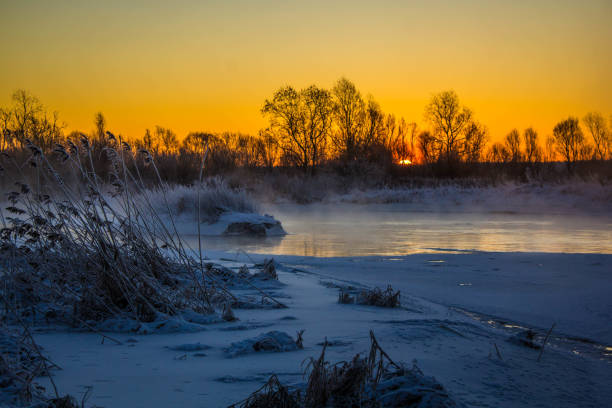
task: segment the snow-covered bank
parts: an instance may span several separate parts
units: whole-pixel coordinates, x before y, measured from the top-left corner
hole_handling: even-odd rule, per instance
[[[394,359],[410,366],[414,358],[425,374],[435,376],[459,403],[468,406],[508,407],[523,406],[543,407],[606,406],[612,401],[612,351],[599,344],[607,341],[611,313],[610,278],[612,255],[459,253],[394,257],[336,258],[279,257],[278,278],[284,284],[272,291],[289,308],[285,309],[236,310],[239,321],[213,324],[199,333],[140,335],[116,335],[124,344],[101,344],[97,334],[42,332],[35,335],[51,358],[62,366],[63,370],[54,372],[60,390],[80,396],[88,385],[94,387],[90,404],[115,407],[224,406],[242,399],[258,388],[274,373],[286,384],[302,383],[301,363],[305,358],[318,355],[325,336],[333,342],[327,351],[330,361],[348,360],[368,349],[369,329],[373,330],[385,351]],[[225,350],[229,346],[271,331],[287,332],[290,336],[305,328],[303,349],[278,353],[251,353],[229,358]],[[402,292],[402,308],[394,309],[338,304],[338,286],[384,286],[390,283]],[[509,341],[521,325],[535,329],[538,342],[554,320],[557,326],[540,362],[536,362],[539,351]],[[213,260],[235,268],[252,261],[245,255],[235,263],[226,259],[237,255],[207,253]],[[574,336],[591,338],[600,342],[588,343],[576,340]],[[206,346],[192,349],[177,346],[186,344]],[[478,315],[465,314],[464,309],[479,311]],[[264,257],[252,255],[253,261],[260,262]]]
[[[214,178],[209,180],[200,187],[175,185],[164,191],[160,190],[155,190],[144,192],[156,213],[160,215],[169,228],[173,223],[180,235],[194,235],[199,233],[203,235],[254,235],[258,236],[267,235],[272,236],[285,234],[282,224],[269,214],[261,214],[258,205],[246,192],[229,188],[222,180]]]
[[[498,253],[457,251],[448,253],[417,254],[408,256],[378,257],[320,258],[281,256],[276,258],[283,262],[296,265],[307,270],[341,279],[352,280],[368,285],[390,284],[404,293],[428,299],[449,306],[455,306],[545,330],[555,321],[557,331],[569,336],[592,339],[612,346],[612,255],[593,254]]]
[[[266,214],[230,212],[224,212],[218,216],[215,222],[209,223],[201,223],[199,231],[202,236],[219,236],[223,235],[228,236],[281,236],[286,234],[280,222],[270,215]],[[198,230],[197,220],[193,220],[193,214],[176,216],[174,222],[178,232],[183,236],[195,235],[197,238]],[[170,227],[170,221],[167,217],[164,222]]]

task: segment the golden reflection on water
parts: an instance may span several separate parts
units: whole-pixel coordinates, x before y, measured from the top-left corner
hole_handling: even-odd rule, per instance
[[[494,252],[604,253],[612,253],[612,230],[609,218],[593,218],[577,216],[538,214],[460,213],[446,213],[403,211],[389,204],[388,206],[306,206],[293,208],[289,211],[277,210],[268,211],[281,221],[288,235],[276,237],[204,237],[204,243],[208,249],[232,251],[238,249],[255,253],[320,257],[366,256],[374,255],[393,256],[421,253],[437,253],[452,250],[472,250]],[[442,263],[438,260],[430,259],[429,264]]]

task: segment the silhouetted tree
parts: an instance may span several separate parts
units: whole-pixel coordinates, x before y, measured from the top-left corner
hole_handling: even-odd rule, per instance
[[[533,163],[540,162],[542,157],[541,149],[538,143],[538,135],[536,131],[532,128],[526,128],[523,134],[523,138],[525,146],[525,160],[529,163]]]
[[[583,148],[584,140],[584,136],[582,131],[580,128],[578,119],[570,116],[569,118],[560,122],[554,127],[553,132],[557,149],[566,162],[568,171],[572,170],[574,163],[578,160]]]
[[[305,135],[309,149],[311,170],[314,170],[325,156],[327,141],[331,129],[333,116],[333,105],[331,92],[313,85],[299,92],[303,110],[301,124],[302,128],[301,132]]]
[[[417,124],[413,122],[408,124],[402,117],[398,122],[393,114],[388,114],[385,120],[383,135],[384,139],[383,143],[385,147],[396,161],[404,160],[408,160],[413,164],[416,160],[415,142],[417,138]]]
[[[276,134],[282,149],[295,161],[295,164],[303,168],[308,168],[308,151],[307,142],[300,133],[300,125],[301,119],[299,93],[292,87],[289,86],[278,89],[274,94],[271,100],[266,99],[261,113],[268,116],[270,123],[270,130]]]
[[[424,131],[418,134],[417,143],[422,156],[423,162],[425,164],[429,164],[433,163],[437,161],[440,148],[439,149],[437,138],[432,135],[429,131]]]
[[[280,147],[284,152],[283,158],[292,162],[306,171],[314,171],[324,156],[325,150],[325,144],[331,128],[333,107],[331,95],[328,90],[321,89],[313,85],[298,92],[290,86],[284,87],[275,92],[271,100],[266,100],[261,112],[268,117],[270,122],[270,131],[277,135]]]
[[[579,160],[592,160],[594,157],[594,146],[589,143],[585,140],[581,147],[580,148],[579,156]]]
[[[555,137],[551,135],[548,135],[545,142],[545,161],[550,162],[555,161],[557,158],[557,153],[555,145]]]
[[[156,150],[155,146],[155,142],[151,133],[149,129],[145,129],[145,133],[142,140],[142,146],[139,146],[139,147],[148,151],[152,153]]]
[[[425,116],[433,128],[433,135],[441,149],[441,153],[445,156],[449,164],[460,155],[459,150],[465,138],[465,129],[471,121],[472,113],[467,107],[461,106],[457,94],[453,91],[444,91],[433,96],[430,101],[425,110]]]
[[[4,148],[22,146],[27,138],[36,145],[45,151],[50,151],[57,142],[61,141],[62,137],[62,130],[64,126],[59,123],[58,112],[48,113],[38,98],[23,90],[18,90],[12,94],[11,100],[12,105],[7,108],[2,110],[0,117],[1,124],[3,128],[2,142]]]
[[[207,146],[213,147],[216,143],[215,142],[216,137],[213,134],[204,132],[190,132],[185,138],[182,143],[183,148],[189,151],[194,152],[199,154],[203,154]]]
[[[279,158],[279,150],[280,148],[278,142],[270,130],[271,129],[264,129],[259,132],[258,148],[258,152],[262,165],[269,169],[271,169],[276,165]]]
[[[368,99],[366,110],[366,119],[363,138],[359,146],[360,154],[361,155],[376,144],[384,144],[384,119],[385,115],[380,106],[371,96]]]
[[[159,147],[161,153],[168,154],[175,152],[178,148],[179,144],[176,134],[170,129],[159,126],[156,126],[154,133],[154,140],[156,140]]]
[[[14,146],[14,135],[11,128],[11,113],[8,109],[0,108],[0,151],[3,151],[9,148]]]
[[[584,116],[583,121],[593,140],[594,156],[592,157],[596,160],[604,160],[608,158],[610,141],[609,142],[610,135],[603,115],[597,112],[589,112]]]
[[[334,115],[336,127],[336,131],[332,134],[334,145],[340,156],[347,160],[355,160],[358,156],[358,152],[364,126],[365,118],[365,104],[360,93],[352,82],[345,78],[341,78],[332,89],[334,104]]]
[[[484,149],[488,139],[488,131],[486,127],[474,121],[473,121],[465,128],[465,135],[463,151],[464,156],[464,160],[468,163],[472,164],[480,162]]]
[[[503,144],[499,142],[495,142],[491,147],[489,151],[488,158],[489,161],[495,163],[506,163],[510,161],[511,155],[508,149]]]
[[[516,163],[521,161],[520,137],[519,133],[517,129],[512,129],[506,136],[504,140],[505,146],[508,151],[510,155],[510,161]]]

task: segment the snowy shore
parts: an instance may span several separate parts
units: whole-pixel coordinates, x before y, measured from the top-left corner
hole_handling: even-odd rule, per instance
[[[38,331],[35,336],[50,358],[63,368],[53,376],[59,389],[79,398],[89,386],[93,388],[89,404],[111,407],[224,406],[242,399],[261,386],[273,372],[287,385],[303,382],[301,364],[305,358],[319,355],[324,338],[336,342],[327,351],[330,361],[349,360],[356,354],[367,352],[369,328],[373,330],[385,351],[395,360],[411,366],[414,359],[426,375],[434,376],[460,405],[498,407],[531,406],[537,407],[605,406],[612,401],[612,329],[612,297],[610,291],[611,255],[512,253],[445,253],[393,257],[317,258],[287,256],[277,257],[280,286],[271,292],[289,307],[285,309],[235,310],[238,321],[210,324],[202,332],[146,335],[113,334],[123,345],[101,342],[98,334],[68,332],[63,329]],[[224,350],[231,344],[274,330],[294,336],[302,328],[304,332],[304,349],[279,353],[258,353],[229,357]],[[338,304],[338,287],[384,287],[388,284],[401,291],[402,308],[390,309],[367,306]],[[508,341],[516,334],[528,328],[536,332],[539,342],[553,322],[557,324],[540,362],[536,362],[539,351]],[[263,260],[263,256],[239,257],[219,252],[207,254],[212,260],[233,268]],[[198,344],[206,346],[189,351],[171,350],[177,346]]]

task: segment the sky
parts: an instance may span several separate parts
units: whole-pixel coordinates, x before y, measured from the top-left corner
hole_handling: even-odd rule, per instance
[[[58,111],[68,130],[91,131],[95,112],[103,111],[110,129],[127,136],[141,137],[145,129],[158,125],[171,128],[182,138],[190,131],[235,131],[254,133],[267,123],[259,111],[265,99],[284,84],[300,88],[313,84],[329,88],[343,75],[355,83],[364,95],[372,95],[387,112],[425,126],[423,111],[433,93],[452,89],[490,131],[493,140],[498,140],[513,128],[535,127],[541,135],[550,134],[555,123],[569,115],[581,117],[590,110],[612,115],[612,0],[569,0],[357,1],[231,1],[92,1],[0,0],[0,106],[8,106],[12,92],[23,88],[40,98],[48,109]]]

